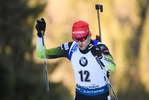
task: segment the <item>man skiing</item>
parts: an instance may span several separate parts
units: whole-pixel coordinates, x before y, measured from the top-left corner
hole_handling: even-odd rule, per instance
[[[111,71],[115,71],[116,66],[110,53],[108,48],[107,48],[105,44],[102,43],[97,40],[92,40],[91,37],[91,33],[89,29],[89,24],[84,21],[78,21],[73,24],[72,29],[72,37],[73,41],[71,42],[67,42],[58,47],[47,49],[45,47],[46,53],[46,58],[48,59],[52,59],[61,57],[65,57],[69,59],[72,64],[75,76],[76,90],[76,94],[74,98],[74,100],[111,100],[109,93],[107,74],[107,70]],[[46,24],[43,18],[37,20],[36,29],[38,33],[37,32],[38,39],[37,37],[36,49],[37,57],[43,59],[44,57],[42,43],[42,35],[41,31],[45,31],[46,25]],[[100,67],[99,63],[95,57],[99,57],[102,68]]]

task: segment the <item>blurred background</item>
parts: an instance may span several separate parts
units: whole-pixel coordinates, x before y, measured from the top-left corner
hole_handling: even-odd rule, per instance
[[[120,100],[148,100],[149,98],[149,29],[149,0],[80,0],[1,0],[0,3],[0,100],[47,100],[47,96],[45,78],[44,65],[44,61],[36,57],[36,50],[35,52],[37,37],[37,33],[35,29],[36,20],[42,17],[45,19],[47,24],[45,36],[45,43],[47,48],[57,47],[66,42],[72,41],[71,34],[72,26],[74,22],[79,20],[83,20],[89,23],[92,36],[93,40],[98,32],[98,25],[97,12],[95,9],[95,4],[103,4],[103,13],[100,13],[100,22],[101,26],[102,42],[108,46],[111,53],[117,66],[116,70],[111,73],[110,80],[113,87],[119,99]],[[71,63],[65,58],[57,58],[59,59],[47,60],[48,72],[49,83],[50,89],[50,100],[73,100],[75,92],[75,88],[74,75]],[[111,93],[113,99],[113,94]]]

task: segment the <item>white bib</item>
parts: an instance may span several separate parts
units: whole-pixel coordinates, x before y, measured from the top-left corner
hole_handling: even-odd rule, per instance
[[[72,64],[75,76],[75,80],[76,84],[77,85],[84,88],[89,88],[93,89],[95,88],[99,88],[106,85],[106,80],[104,71],[101,69],[98,63],[95,58],[90,51],[88,53],[84,54],[80,52],[79,47],[74,41],[72,45],[69,53],[71,57],[70,56],[70,60]]]

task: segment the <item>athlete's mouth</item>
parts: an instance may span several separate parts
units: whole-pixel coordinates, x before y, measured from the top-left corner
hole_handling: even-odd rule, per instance
[[[81,48],[84,46],[82,45],[78,46]]]

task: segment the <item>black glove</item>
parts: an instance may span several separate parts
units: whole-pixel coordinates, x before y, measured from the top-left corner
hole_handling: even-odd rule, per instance
[[[99,56],[97,57],[102,58],[101,51],[100,47],[99,46],[95,46],[91,44],[89,45],[89,49],[90,49],[93,56]]]
[[[37,31],[37,35],[38,37],[42,37],[42,35],[41,31],[45,31],[46,25],[46,23],[44,19],[42,18],[38,19],[37,18],[37,22],[35,27]]]

